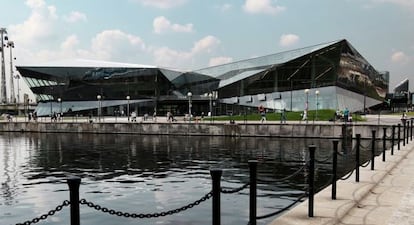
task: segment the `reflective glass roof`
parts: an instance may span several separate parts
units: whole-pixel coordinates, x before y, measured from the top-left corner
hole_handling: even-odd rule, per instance
[[[284,52],[269,55],[250,59],[244,60],[222,65],[206,68],[194,71],[195,72],[207,75],[214,77],[218,77],[230,71],[239,70],[250,68],[281,64],[302,56],[313,52],[321,49],[330,45],[340,42],[341,40],[335,41],[302,48]]]

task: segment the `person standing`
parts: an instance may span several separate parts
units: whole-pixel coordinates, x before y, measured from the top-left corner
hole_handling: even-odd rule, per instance
[[[281,115],[281,123],[286,123],[287,117],[286,116],[286,112],[285,107],[283,110],[282,108]]]
[[[344,117],[344,121],[345,123],[348,122],[349,118],[349,111],[347,107],[344,109],[343,115]]]
[[[266,121],[266,114],[265,109],[262,104],[261,106],[260,104],[259,108],[259,112],[261,116],[261,120],[260,120],[262,123]]]

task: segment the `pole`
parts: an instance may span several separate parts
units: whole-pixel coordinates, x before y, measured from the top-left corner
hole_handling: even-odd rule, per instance
[[[309,194],[308,203],[308,217],[313,217],[314,215],[314,179],[315,159],[315,152],[316,146],[314,145],[310,145],[309,148],[310,157],[309,168],[308,190]]]
[[[388,128],[384,127],[383,130],[383,154],[382,161],[385,162],[386,160],[386,154],[385,156],[386,152],[386,129]]]
[[[394,155],[394,151],[395,139],[395,125],[392,125],[392,130],[391,145],[391,155]]]
[[[68,187],[69,185],[70,197],[70,211],[71,225],[80,225],[80,220],[79,201],[79,188],[81,181],[82,180],[78,177],[70,177],[67,179]]]
[[[258,161],[256,160],[249,160],[248,162],[250,170],[250,201],[249,220],[249,225],[256,225],[257,207],[257,165]]]
[[[356,172],[355,181],[358,182],[359,182],[359,175],[360,159],[360,144],[361,134],[356,134],[356,157],[355,155],[356,159],[355,172]]]
[[[375,146],[376,140],[375,142],[376,138],[376,131],[374,130],[372,130],[371,151],[371,170],[374,170],[375,162]]]
[[[403,146],[405,146],[405,142],[406,130],[406,120],[403,120],[403,137],[402,142],[403,140]]]
[[[334,200],[336,199],[336,195],[337,179],[337,156],[338,144],[338,140],[334,140],[333,143],[333,150],[332,155],[333,159],[332,168],[332,186],[331,199]]]
[[[211,169],[210,172],[212,179],[212,199],[213,197],[212,204],[212,212],[213,216],[212,223],[214,225],[220,225],[221,221],[220,223],[220,191],[221,193],[220,181],[222,173],[222,170],[220,169]]]
[[[10,48],[10,103],[16,103],[15,95],[14,90],[14,83],[13,66],[13,61],[12,48],[14,48],[14,42],[12,41],[8,41],[7,46],[8,47]]]
[[[400,138],[401,134],[401,125],[402,124],[398,123],[398,137],[397,135],[398,139],[397,142],[398,140],[397,144],[398,142],[398,147],[397,145],[399,151],[400,149],[401,136]]]
[[[6,84],[5,66],[4,55],[4,34],[7,34],[7,32],[6,28],[0,28],[1,48],[1,84],[0,88],[1,90],[0,95],[0,99],[1,103],[7,103],[7,99]]]
[[[414,120],[412,117],[411,122],[411,126],[410,130],[411,136],[410,134],[410,139],[412,142],[413,134],[413,120]]]

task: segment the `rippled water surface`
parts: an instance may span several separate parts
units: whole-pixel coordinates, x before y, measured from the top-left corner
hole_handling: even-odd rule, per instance
[[[258,216],[269,213],[284,207],[302,195],[305,185],[307,171],[303,170],[291,179],[283,179],[303,167],[310,144],[316,144],[318,161],[316,172],[317,187],[327,184],[330,178],[331,165],[328,159],[332,148],[332,140],[316,139],[244,138],[177,136],[105,135],[83,134],[36,134],[13,133],[0,135],[0,179],[1,183],[0,212],[0,224],[18,224],[46,213],[69,198],[68,186],[65,178],[73,175],[81,177],[80,197],[99,205],[124,212],[137,213],[154,213],[182,207],[199,199],[211,190],[210,168],[223,168],[222,186],[236,188],[248,182],[249,176],[247,160],[259,159],[258,170]],[[157,224],[211,224],[211,199],[191,209],[170,216],[146,219],[126,218],[105,214],[81,204],[81,224],[89,225],[138,224],[146,225]],[[235,225],[248,223],[249,208],[248,188],[238,193],[221,195],[222,224]],[[62,210],[38,224],[70,224],[68,206]],[[343,172],[349,163],[340,158],[340,166]],[[267,224],[273,218],[261,220],[257,224]]]

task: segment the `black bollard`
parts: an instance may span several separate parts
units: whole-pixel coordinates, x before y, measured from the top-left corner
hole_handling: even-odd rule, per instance
[[[398,145],[397,143],[398,147],[397,145],[398,148],[396,149],[400,150],[401,135],[401,125],[402,124],[398,123],[398,133],[397,137],[398,137],[397,141]]]
[[[73,176],[68,178],[67,181],[69,187],[70,195],[70,215],[71,225],[80,225],[80,219],[79,200],[79,188],[81,181],[82,180],[78,177]]]
[[[356,153],[355,158],[356,156],[355,163],[356,163],[355,167],[356,177],[355,175],[356,182],[359,182],[359,175],[360,159],[360,144],[361,134],[356,134]]]
[[[386,159],[386,155],[385,157],[386,151],[386,129],[388,128],[384,127],[383,130],[383,152],[382,161],[384,161],[385,163]]]
[[[413,126],[414,118],[411,118],[411,124],[410,133],[411,133],[410,137],[410,141],[413,141]]]
[[[337,177],[337,162],[338,140],[334,140],[333,143],[333,149],[332,156],[333,160],[332,165],[332,186],[331,199],[335,200],[336,199],[336,195]]]
[[[407,145],[409,141],[410,131],[410,121],[407,121],[407,125],[406,136],[406,143]]]
[[[256,225],[257,207],[257,165],[258,161],[256,160],[249,160],[248,162],[250,170],[250,201],[249,220],[249,224],[252,225]]]
[[[374,130],[372,130],[372,136],[371,151],[371,170],[374,170],[375,164],[375,151],[376,135],[376,131]]]
[[[395,154],[394,153],[395,136],[395,125],[392,125],[392,130],[391,145],[391,155]]]
[[[405,146],[405,142],[406,132],[406,120],[403,120],[403,136],[402,140],[403,142],[403,146]]]
[[[309,166],[308,193],[309,191],[308,204],[308,217],[313,217],[314,215],[314,180],[315,160],[315,152],[316,146],[314,145],[310,145],[309,148],[309,153],[310,159]]]
[[[221,169],[211,169],[210,172],[212,179],[212,212],[213,216],[212,223],[214,225],[220,225],[221,221],[220,222],[221,218],[220,212],[221,214],[220,205],[220,199],[221,187],[220,183],[221,179],[222,171]]]

